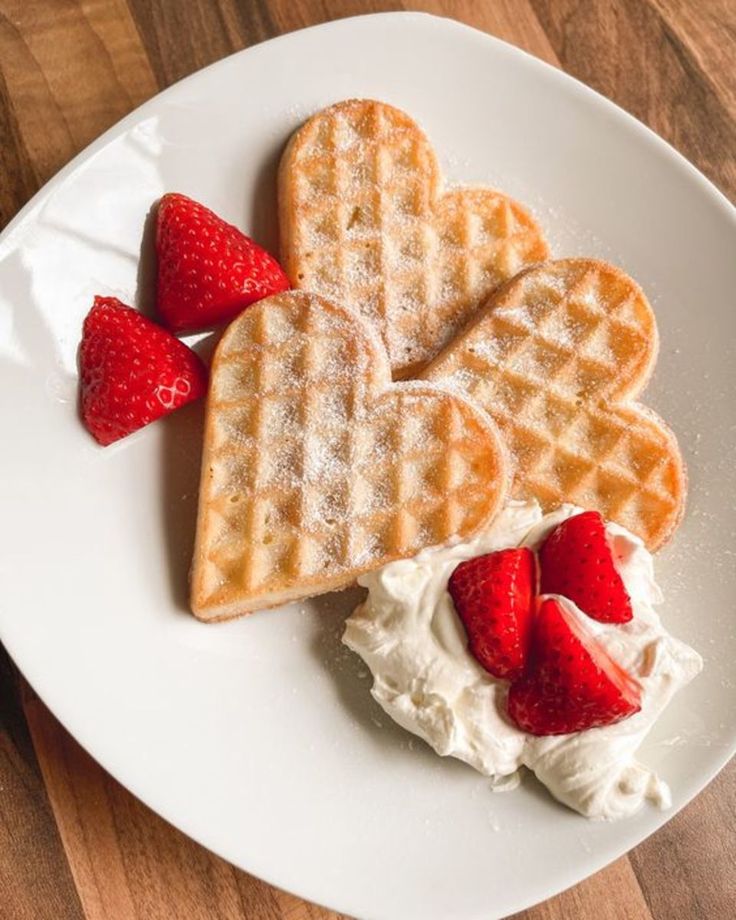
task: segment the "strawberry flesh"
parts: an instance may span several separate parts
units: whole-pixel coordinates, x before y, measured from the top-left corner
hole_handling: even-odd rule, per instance
[[[165,330],[113,297],[96,297],[92,309],[84,320],[82,341],[79,352],[81,412],[86,427],[100,444],[108,445],[181,406],[204,395],[207,388],[207,370],[198,355]]]
[[[602,646],[580,624],[574,615],[554,598],[541,599],[539,610],[535,618],[527,669],[524,675],[510,687],[508,699],[508,714],[512,721],[523,731],[536,735],[553,735],[570,733],[612,724],[630,716],[640,710],[640,687],[631,675],[613,661]]]
[[[514,680],[523,672],[529,644],[535,586],[535,562],[533,553],[526,547],[487,554],[459,564],[449,579],[448,588],[458,614],[466,629],[470,651],[483,668],[497,678]]]
[[[615,565],[613,554],[606,538],[605,524],[599,512],[587,511],[569,518],[556,527],[542,545],[539,552],[541,593],[561,595],[570,599],[584,612],[592,618],[604,623],[623,623],[631,620],[633,615],[630,598]]]
[[[163,196],[157,209],[156,246],[158,262],[157,309],[166,326],[177,333],[200,330],[232,319],[248,306],[258,300],[289,288],[288,278],[279,264],[270,254],[235,227],[224,221],[206,207],[181,194],[171,193]]]

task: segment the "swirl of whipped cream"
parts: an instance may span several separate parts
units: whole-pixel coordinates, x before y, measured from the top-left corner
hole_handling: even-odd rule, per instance
[[[506,716],[507,683],[491,677],[468,652],[466,635],[446,588],[449,576],[460,561],[501,549],[522,545],[537,549],[548,533],[562,521],[583,510],[567,504],[544,516],[536,502],[510,502],[485,532],[468,542],[424,550],[412,559],[397,561],[358,579],[370,594],[346,622],[343,642],[362,657],[374,676],[372,695],[397,723],[427,741],[438,754],[457,757],[493,779],[495,787],[507,789],[517,786],[519,766],[527,766],[558,800],[588,817],[614,819],[635,813],[647,798],[662,807],[670,807],[669,787],[633,756],[673,694],[702,670],[701,656],[666,632],[652,606],[663,600],[654,578],[652,557],[638,538],[616,524],[606,524],[607,536],[632,603],[634,618],[625,625],[596,623],[566,599],[560,599],[617,661],[637,679],[642,686],[641,711],[616,724],[565,735],[536,737],[520,731]]]

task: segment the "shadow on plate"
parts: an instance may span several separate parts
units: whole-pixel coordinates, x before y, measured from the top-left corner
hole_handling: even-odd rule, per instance
[[[164,541],[166,546],[171,593],[175,606],[180,610],[189,613],[189,572],[194,544],[204,418],[204,400],[199,400],[180,409],[158,421],[162,431],[162,456],[161,460],[162,494],[161,518]]]
[[[316,660],[330,675],[338,698],[352,719],[361,726],[374,743],[384,751],[388,749],[398,757],[420,758],[426,767],[442,770],[443,775],[475,773],[479,786],[487,788],[489,780],[465,763],[453,757],[440,757],[424,740],[402,728],[387,715],[371,695],[372,678],[367,667],[360,657],[341,643],[345,621],[366,595],[365,589],[356,586],[343,591],[324,595],[313,600],[315,628],[311,644],[311,652]],[[530,770],[521,768],[521,784],[524,794],[547,806],[561,808]],[[489,796],[519,795],[519,790],[494,793],[488,789]]]
[[[155,248],[156,219],[159,200],[157,199],[152,204],[145,218],[142,232],[136,282],[136,290],[134,302],[139,311],[151,319],[156,320],[156,284],[157,266]]]
[[[180,610],[189,612],[188,592],[190,564],[194,545],[204,422],[204,400],[176,411],[159,422],[163,429],[163,444],[161,468],[162,482],[162,527],[167,550],[172,600]],[[276,202],[276,177],[283,144],[277,146],[260,168],[255,194],[248,197],[245,226],[255,240],[273,254],[278,254],[278,226]],[[155,231],[158,201],[153,202],[145,220],[142,234],[135,303],[144,314],[155,319],[156,281]],[[194,349],[209,366],[213,352],[225,327],[223,326],[196,342]]]
[[[277,258],[279,258],[279,242],[277,192],[277,178],[279,162],[286,142],[284,137],[284,142],[276,146],[260,166],[253,194],[249,193],[244,208],[244,230],[256,242]]]
[[[366,665],[359,656],[342,643],[345,620],[366,596],[365,589],[355,586],[342,591],[324,595],[313,600],[315,630],[311,643],[312,656],[327,672],[332,680],[337,696],[351,718],[358,723],[375,744],[399,757],[409,756],[423,759],[427,766],[437,766],[439,758],[425,741],[402,728],[388,716],[371,695],[372,678]],[[443,770],[469,770],[466,764],[452,758],[443,758]]]

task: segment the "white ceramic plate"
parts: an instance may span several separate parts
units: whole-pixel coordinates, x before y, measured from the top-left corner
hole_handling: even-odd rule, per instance
[[[274,170],[284,141],[306,115],[336,99],[367,95],[395,103],[418,117],[436,146],[450,180],[490,182],[529,203],[547,229],[556,254],[611,257],[641,281],[656,306],[662,337],[661,357],[647,400],[675,426],[690,465],[691,495],[686,521],[657,564],[668,598],[663,617],[672,631],[705,654],[706,670],[675,702],[642,751],[671,784],[678,809],[724,765],[736,741],[734,591],[736,404],[732,391],[736,329],[736,218],[727,201],[681,157],[633,119],[580,84],[503,43],[452,22],[418,15],[395,14],[346,20],[279,38],[218,63],[154,98],[97,141],[47,185],[5,232],[0,243],[0,384],[2,388],[2,527],[0,531],[0,636],[29,680],[64,724],[111,773],[173,824],[234,863],[286,889],[360,917],[473,918],[501,916],[543,899],[586,876],[642,840],[672,815],[649,809],[623,824],[591,823],[559,806],[531,779],[513,794],[492,794],[485,779],[459,763],[442,760],[390,723],[369,697],[369,682],[357,658],[339,645],[342,620],[355,602],[355,591],[217,626],[201,625],[184,611],[196,499],[201,406],[190,407],[108,449],[98,448],[77,421],[75,358],[82,320],[95,293],[113,293],[144,307],[150,298],[150,271],[138,267],[144,224],[151,204],[166,190],[184,190],[272,246],[275,242]]]

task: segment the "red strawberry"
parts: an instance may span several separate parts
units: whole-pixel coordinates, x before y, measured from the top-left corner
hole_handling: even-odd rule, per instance
[[[495,677],[513,680],[522,673],[528,650],[535,584],[535,565],[533,552],[526,548],[502,550],[460,563],[449,578],[448,590],[468,635],[470,651],[481,665]]]
[[[80,347],[81,409],[85,425],[100,444],[108,445],[179,407],[204,395],[207,387],[207,371],[199,356],[172,335],[114,297],[95,297],[94,305],[84,321],[82,342]]]
[[[598,512],[588,511],[574,516],[561,523],[546,539],[539,552],[541,575],[540,592],[544,594],[559,594],[568,598],[593,619],[608,623],[623,623],[631,620],[633,615],[630,599],[620,575],[616,569],[612,552],[606,538],[604,521]]]
[[[156,248],[158,259],[158,310],[165,324],[175,332],[195,331],[232,319],[253,302],[289,288],[288,278],[276,260],[237,228],[227,223],[204,206],[181,194],[170,193],[163,196],[158,207],[156,235]]]
[[[522,730],[535,735],[553,735],[574,732],[615,723],[640,710],[640,686],[630,675],[613,661],[600,644],[582,628],[573,614],[553,598],[543,599],[535,619],[527,670],[523,677],[511,686],[508,698],[508,715]]]

